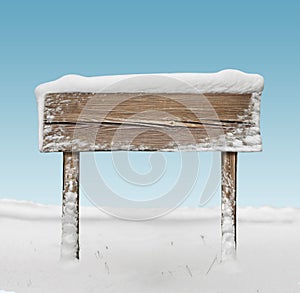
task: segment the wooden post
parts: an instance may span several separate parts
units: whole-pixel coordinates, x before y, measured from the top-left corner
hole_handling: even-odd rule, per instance
[[[235,258],[237,245],[236,240],[236,190],[237,168],[237,152],[222,152],[222,183],[221,208],[221,219],[222,241],[222,260],[230,259]]]
[[[63,187],[62,210],[62,223],[61,256],[62,259],[79,259],[79,165],[80,157],[79,152],[63,152]]]

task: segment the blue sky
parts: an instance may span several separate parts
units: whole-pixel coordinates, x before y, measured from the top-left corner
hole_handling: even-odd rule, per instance
[[[262,153],[240,154],[239,159],[239,205],[300,206],[298,181],[300,160],[299,148],[300,140],[297,117],[300,105],[299,92],[300,43],[299,32],[300,27],[299,4],[295,1],[188,1],[77,1],[44,1],[4,1],[0,8],[0,72],[1,96],[0,119],[1,134],[0,197],[36,201],[44,203],[60,204],[62,154],[39,154],[38,149],[37,110],[33,88],[39,84],[70,73],[82,74],[86,76],[131,73],[176,72],[212,72],[227,68],[233,68],[262,74],[265,78],[265,88],[262,100],[262,130],[264,149]],[[204,155],[203,160],[204,168],[187,202],[191,205],[196,205],[205,181],[205,162],[209,162],[209,155]],[[133,158],[133,163],[138,170],[145,173],[145,158]],[[103,168],[108,167],[110,158],[100,154],[96,157],[103,161]],[[219,193],[209,204],[219,205]],[[172,165],[178,159],[169,156]],[[130,186],[123,190],[130,193]],[[83,198],[83,203],[89,203]]]

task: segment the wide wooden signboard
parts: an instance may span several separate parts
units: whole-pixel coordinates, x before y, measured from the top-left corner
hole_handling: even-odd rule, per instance
[[[109,94],[91,93],[78,93],[52,93],[45,96],[43,119],[42,152],[97,151],[118,150],[176,151],[180,150],[191,151],[261,151],[260,131],[257,118],[259,114],[259,98],[251,94],[177,94],[113,93]]]

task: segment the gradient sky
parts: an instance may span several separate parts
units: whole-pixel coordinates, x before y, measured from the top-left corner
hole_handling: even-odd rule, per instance
[[[300,141],[298,121],[300,105],[299,89],[300,45],[300,4],[296,1],[188,1],[130,1],[54,1],[5,1],[0,4],[0,38],[1,132],[0,197],[21,200],[30,200],[44,203],[59,204],[61,199],[62,154],[40,154],[38,150],[38,121],[34,89],[38,84],[55,79],[65,74],[74,73],[88,76],[133,73],[174,72],[212,72],[227,68],[233,68],[265,76],[265,88],[262,99],[262,130],[264,151],[260,153],[240,154],[239,159],[239,206],[255,205],[292,206],[300,207],[299,183]],[[206,154],[203,170],[187,202],[190,205],[196,205],[205,181],[205,162],[210,161]],[[142,172],[147,172],[145,157],[133,156],[133,165]],[[103,162],[101,167],[109,169],[109,155],[98,154],[97,158]],[[219,193],[209,204],[219,205]],[[177,158],[170,155],[168,159],[174,166]],[[130,192],[130,187],[124,187],[124,192]]]

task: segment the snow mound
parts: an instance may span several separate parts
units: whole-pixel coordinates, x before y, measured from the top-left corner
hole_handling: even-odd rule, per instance
[[[0,199],[0,218],[5,218],[27,220],[60,220],[61,214],[61,207],[53,205],[45,205],[28,201],[21,201],[6,199]],[[266,206],[257,208],[251,207],[246,207],[238,208],[238,222],[245,223],[293,223],[300,222],[300,210],[295,208],[275,208]],[[180,221],[190,220],[209,221],[217,221],[220,217],[221,213],[219,207],[215,208],[195,208],[183,207],[175,210],[161,218],[162,219]],[[94,221],[113,218],[113,216],[105,213],[105,207],[101,207],[101,210],[93,206],[80,206],[80,216],[81,220]],[[126,209],[126,214],[130,213],[135,214],[143,214],[142,209]],[[125,214],[121,212],[121,208],[115,208],[115,214]],[[111,207],[107,210],[111,211]]]
[[[61,208],[57,206],[48,206],[27,202],[20,202],[8,200],[0,200],[0,218],[1,230],[0,253],[1,264],[0,269],[0,291],[30,293],[50,292],[61,293],[69,292],[76,293],[88,292],[92,293],[105,292],[110,293],[129,292],[134,293],[143,292],[147,293],[160,292],[172,293],[187,292],[226,292],[235,293],[270,292],[274,293],[291,292],[299,292],[300,287],[299,264],[299,244],[300,240],[299,225],[300,210],[291,208],[277,209],[268,207],[258,208],[238,208],[238,256],[235,262],[221,262],[220,253],[220,210],[204,208],[179,208],[166,216],[152,221],[140,222],[121,221],[108,216],[93,207],[82,207],[80,212],[81,220],[80,224],[81,256],[80,262],[71,263],[59,261],[61,234],[60,216]]]

